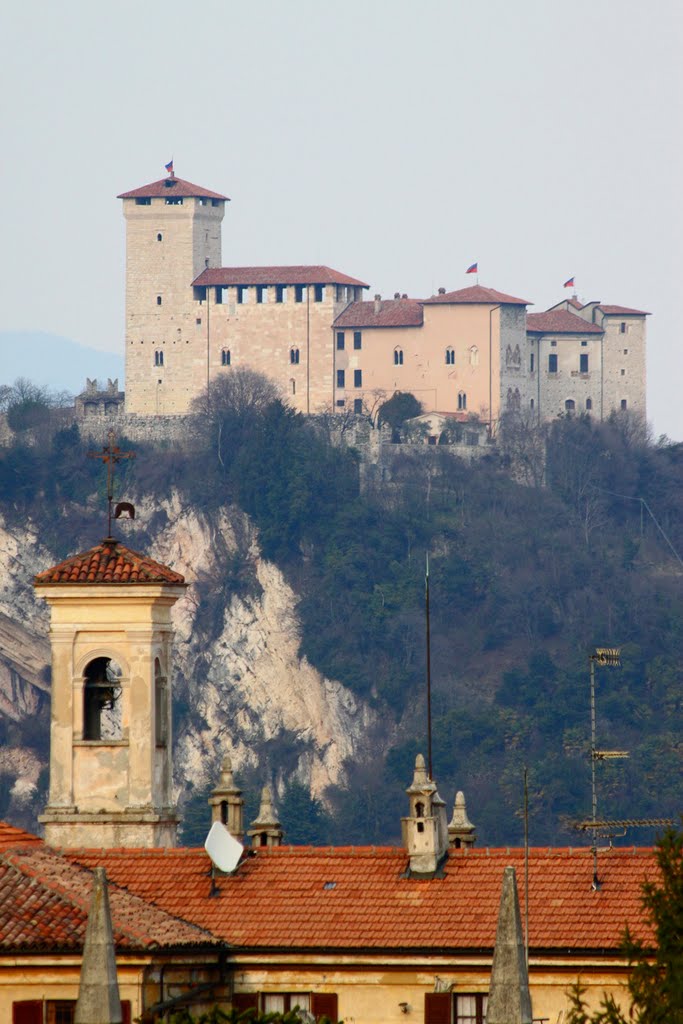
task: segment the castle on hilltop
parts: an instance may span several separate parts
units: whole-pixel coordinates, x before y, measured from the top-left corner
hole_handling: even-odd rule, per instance
[[[221,226],[228,197],[171,176],[120,195],[127,224],[126,269],[126,414],[141,416],[184,415],[210,382],[238,366],[247,366],[274,379],[287,402],[303,413],[327,411],[366,413],[397,391],[414,393],[426,412],[438,412],[464,421],[474,415],[492,425],[506,412],[519,412],[544,422],[566,412],[587,412],[600,420],[615,410],[630,410],[645,416],[646,311],[594,301],[582,304],[574,296],[541,313],[527,313],[528,300],[478,285],[417,300],[397,292],[390,300],[362,298],[369,284],[326,266],[222,267]]]

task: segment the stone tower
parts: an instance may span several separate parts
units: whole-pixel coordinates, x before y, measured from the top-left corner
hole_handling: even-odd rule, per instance
[[[410,860],[410,874],[431,874],[436,871],[448,849],[447,817],[445,803],[438,794],[436,784],[429,778],[423,756],[417,754],[413,781],[407,790],[410,804],[409,816],[402,818],[402,829],[403,843],[407,850]]]
[[[274,806],[270,786],[263,786],[260,808],[256,819],[252,821],[247,833],[251,840],[253,846],[280,846],[284,835],[277,813]]]
[[[244,803],[241,790],[235,785],[231,759],[227,753],[223,758],[219,783],[212,791],[208,801],[212,809],[212,823],[218,821],[225,825],[232,836],[240,842],[242,842],[244,835],[243,815]]]
[[[205,268],[221,266],[221,226],[227,197],[170,175],[164,179],[121,194],[127,228],[126,251],[126,412],[137,414],[173,414],[181,410],[183,392],[194,396],[206,381],[206,347],[209,311],[194,300],[192,283]],[[189,379],[183,388],[184,375]]]
[[[185,589],[183,577],[165,566],[124,547],[111,537],[99,545],[37,575],[34,582],[38,595],[47,601],[51,609],[52,695],[49,803],[40,819],[44,823],[46,840],[50,845],[69,847],[150,847],[175,845],[177,819],[172,799],[171,690],[172,607]]]

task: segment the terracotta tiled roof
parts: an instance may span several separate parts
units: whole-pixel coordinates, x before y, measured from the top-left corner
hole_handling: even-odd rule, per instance
[[[603,334],[602,328],[585,320],[581,317],[567,311],[559,309],[541,313],[527,314],[527,332],[557,334],[561,333],[572,334]]]
[[[368,284],[325,266],[298,265],[300,266],[261,266],[239,267],[209,268],[203,271],[192,283],[197,286],[264,285],[284,285],[343,284],[368,288]]]
[[[425,305],[432,304],[502,304],[529,305],[528,301],[482,286],[477,285],[455,291],[439,294],[423,301]]]
[[[92,873],[40,844],[42,848],[0,852],[0,949],[5,951],[80,950],[83,944],[93,881]],[[115,943],[119,950],[135,950],[216,946],[218,940],[201,929],[110,883],[109,894]]]
[[[418,949],[437,950],[491,949],[494,943],[503,871],[509,863],[516,867],[523,904],[523,850],[481,850],[453,852],[445,864],[445,878],[422,880],[401,878],[407,866],[406,852],[398,848],[280,848],[259,850],[244,859],[234,875],[217,879],[219,894],[211,899],[207,857],[202,849],[70,851],[67,856],[91,868],[102,864],[113,881],[170,912],[180,915],[240,948]],[[572,950],[616,949],[626,921],[642,935],[641,885],[646,873],[657,874],[652,850],[607,850],[599,856],[600,893],[591,889],[592,863],[590,851],[586,848],[530,851],[530,940],[532,948],[566,953]]]
[[[29,846],[43,845],[43,840],[36,836],[21,829],[15,827],[5,822],[0,821],[0,850],[12,848],[22,848]]]
[[[646,316],[651,314],[645,311],[625,307],[617,305],[610,305],[600,304],[599,308],[605,315],[631,315]]]
[[[55,566],[36,575],[34,581],[36,586],[58,583],[167,584],[184,585],[184,577],[163,564],[131,550],[112,538],[106,538],[98,545],[90,550],[67,559]]]
[[[421,326],[423,322],[423,309],[420,301],[411,299],[393,299],[389,300],[381,300],[379,313],[375,312],[375,301],[365,301],[351,303],[334,322],[334,327],[339,328],[366,327],[390,327]]]
[[[229,201],[229,197],[206,189],[179,178],[167,177],[160,180],[121,194],[117,198],[125,199],[140,198],[154,198],[185,197],[208,198]]]

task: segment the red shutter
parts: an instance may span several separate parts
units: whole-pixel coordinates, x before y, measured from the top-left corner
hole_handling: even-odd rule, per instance
[[[250,993],[234,993],[232,999],[232,1008],[240,1014],[248,1010],[253,1009],[258,1010],[258,1002],[259,1000],[258,993],[254,992]]]
[[[425,993],[425,1011],[424,1018],[425,1024],[451,1024],[452,1014],[451,1015],[452,1001],[452,997],[450,993]]]
[[[122,1017],[122,1024],[131,1024],[132,1019],[131,1008],[131,1004],[129,1000],[121,1001]]]
[[[327,1017],[333,1024],[337,1024],[338,1018],[338,1002],[336,993],[314,993],[312,996],[312,1013],[316,1018]]]
[[[31,1001],[22,1001],[12,1003],[13,1011],[12,1020],[13,1024],[42,1024],[43,1020],[42,1000],[33,1000]]]

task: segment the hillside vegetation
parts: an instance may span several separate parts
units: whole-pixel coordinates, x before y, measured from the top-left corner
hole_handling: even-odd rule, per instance
[[[328,790],[324,808],[295,783],[279,806],[291,841],[396,842],[415,753],[426,749],[424,581],[426,551],[430,559],[435,778],[449,802],[457,788],[465,790],[469,814],[485,845],[520,843],[523,768],[529,769],[531,841],[536,844],[587,842],[570,824],[590,814],[588,655],[593,646],[621,646],[623,667],[597,671],[598,746],[631,751],[630,760],[599,764],[599,812],[610,818],[674,816],[681,807],[683,568],[675,553],[683,551],[683,448],[665,441],[654,445],[627,415],[599,425],[583,418],[559,420],[548,430],[546,486],[522,486],[493,458],[466,465],[443,447],[392,446],[388,479],[361,487],[355,451],[332,445],[324,430],[284,407],[263,383],[252,381],[240,394],[224,384],[198,412],[191,446],[137,445],[137,460],[122,467],[121,492],[157,499],[175,489],[210,515],[229,502],[239,505],[257,524],[263,556],[277,562],[300,597],[301,651],[327,677],[338,680],[381,710],[372,760],[347,766],[348,787]],[[100,471],[73,426],[38,448],[20,441],[0,452],[0,511],[8,521],[34,521],[57,558],[101,539],[101,517],[93,515],[93,499],[104,489]],[[248,565],[225,564],[225,580],[206,601],[225,604],[234,590],[254,586]],[[190,823],[206,798],[203,792],[189,808],[185,839],[195,838]],[[628,842],[650,842],[651,832],[629,832]],[[145,523],[126,542],[144,547]],[[256,798],[256,778],[246,784],[252,806]]]

